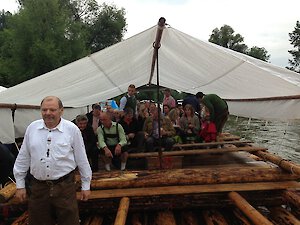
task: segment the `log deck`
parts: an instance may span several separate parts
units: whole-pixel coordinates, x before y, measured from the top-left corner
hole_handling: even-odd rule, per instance
[[[150,218],[158,224],[162,221],[166,221],[170,224],[175,224],[178,218],[172,210],[182,210],[180,220],[182,224],[214,224],[231,224],[231,220],[240,221],[241,224],[270,224],[274,221],[280,221],[288,215],[289,220],[298,223],[299,216],[300,198],[298,192],[300,188],[300,166],[283,159],[268,152],[266,148],[254,146],[251,141],[241,140],[236,135],[224,134],[220,142],[174,145],[174,151],[164,152],[160,155],[156,152],[140,153],[129,153],[129,160],[147,160],[151,158],[158,160],[164,159],[169,162],[175,159],[180,160],[180,168],[176,169],[171,167],[160,170],[134,170],[130,168],[124,172],[116,171],[94,173],[91,185],[92,190],[90,200],[86,202],[79,201],[79,209],[83,212],[90,212],[94,217],[88,216],[84,219],[84,224],[101,224],[105,219],[107,213],[114,213],[114,224],[125,224],[130,219],[133,224],[149,224]],[[17,207],[18,203],[14,198],[3,204],[3,207]],[[286,204],[293,204],[291,212],[279,207]],[[270,209],[268,214],[258,212],[261,206]],[[95,223],[91,222],[93,217],[101,219]],[[10,195],[3,195],[2,199],[8,199]],[[77,174],[76,179],[80,186],[80,179]],[[80,195],[78,191],[77,195],[78,201]]]

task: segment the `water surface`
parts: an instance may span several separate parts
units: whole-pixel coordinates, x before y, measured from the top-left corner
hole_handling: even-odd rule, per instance
[[[231,115],[224,128],[224,132],[229,132],[233,134],[237,135],[246,140],[250,140],[254,142],[259,146],[266,147],[271,152],[285,159],[290,160],[296,163],[300,164],[300,121],[287,122],[275,121],[265,121],[243,118],[238,118]]]

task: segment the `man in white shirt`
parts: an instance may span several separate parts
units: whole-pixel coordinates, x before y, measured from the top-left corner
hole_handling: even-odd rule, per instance
[[[90,193],[90,185],[92,173],[87,158],[81,133],[78,127],[73,123],[62,118],[63,110],[63,106],[61,100],[54,96],[48,96],[41,101],[41,109],[42,119],[32,122],[28,127],[25,134],[22,146],[16,160],[14,167],[14,173],[17,188],[16,197],[23,201],[26,199],[28,193],[25,188],[25,178],[29,169],[32,176],[30,183],[29,206],[28,205],[29,215],[29,225],[49,224],[68,225],[79,225],[79,216],[76,195],[76,191],[74,170],[78,167],[81,177],[81,200],[88,200]]]

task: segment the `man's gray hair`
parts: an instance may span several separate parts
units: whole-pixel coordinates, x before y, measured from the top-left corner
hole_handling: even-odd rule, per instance
[[[80,114],[82,115],[77,115],[75,121],[76,119],[76,123],[83,121],[88,121],[88,119],[86,115],[84,114]]]

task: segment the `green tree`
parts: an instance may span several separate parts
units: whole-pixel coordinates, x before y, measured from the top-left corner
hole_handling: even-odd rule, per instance
[[[270,56],[265,48],[263,48],[255,46],[249,49],[247,45],[242,42],[244,42],[244,38],[239,34],[234,34],[234,32],[233,28],[228,25],[223,25],[220,29],[216,28],[213,30],[211,36],[210,34],[209,42],[215,43],[216,44],[233,50],[253,57],[267,62],[269,60]]]
[[[121,41],[126,28],[125,9],[119,10],[114,6],[103,5],[99,6],[96,0],[19,0],[20,5],[19,12],[13,15],[5,14],[0,14],[0,85],[5,86],[11,86],[40,75],[62,66],[96,51]]]
[[[103,49],[109,46],[121,41],[124,35],[127,30],[126,28],[127,26],[125,16],[125,8],[117,9],[115,5],[108,5],[104,3],[100,6],[101,10],[99,14],[88,26],[89,35],[88,46],[92,53]]]
[[[3,31],[6,27],[7,29],[7,21],[12,15],[9,11],[5,12],[3,9],[0,13],[0,31]]]
[[[23,2],[23,6],[18,14],[13,17],[10,28],[13,33],[13,48],[12,57],[14,58],[16,71],[13,71],[15,84],[42,74],[66,64],[87,54],[87,50],[85,48],[85,37],[80,31],[80,25],[77,24],[70,20],[68,10],[60,6],[59,0],[27,0]]]
[[[248,55],[258,59],[263,60],[263,61],[268,62],[268,61],[270,57],[270,56],[267,51],[264,47],[260,48],[260,47],[255,46],[246,51],[247,55]]]
[[[288,34],[290,38],[289,40],[291,44],[294,48],[294,50],[289,50],[288,52],[292,55],[293,59],[289,59],[289,61],[290,67],[285,67],[287,68],[298,73],[300,73],[300,25],[299,21],[297,21],[293,32]]]
[[[244,39],[240,34],[234,34],[234,30],[229,25],[225,25],[220,28],[221,29],[216,28],[213,30],[211,36],[210,34],[209,42],[211,42],[224,47],[227,48],[231,49],[238,52],[245,53],[248,47],[243,43]]]
[[[101,50],[116,43],[121,41],[126,31],[127,24],[126,23],[125,12],[124,8],[119,9],[114,5],[108,5],[104,3],[99,6],[96,0],[62,0],[63,4],[69,8],[73,15],[73,20],[82,22],[82,30],[85,30],[87,35],[87,41],[86,45],[91,53]]]

